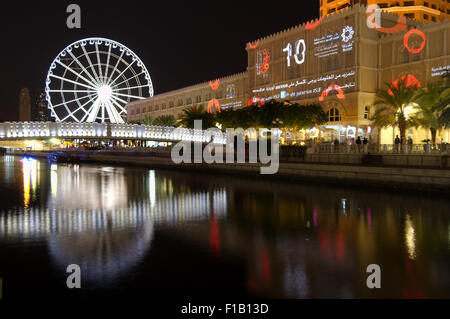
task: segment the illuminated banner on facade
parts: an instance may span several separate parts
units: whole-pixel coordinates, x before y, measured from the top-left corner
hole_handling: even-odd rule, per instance
[[[236,91],[235,84],[231,84],[226,87],[226,99],[234,99],[236,96]]]
[[[336,32],[327,34],[314,39],[314,55],[319,58],[323,58],[325,57],[347,52],[353,50],[354,38],[354,28],[351,26],[345,26],[341,32]]]
[[[327,91],[327,96],[333,95],[330,91],[330,87],[340,89],[336,91],[351,92],[356,89],[356,74],[355,70],[350,70],[341,73],[337,73],[314,77],[309,79],[305,79],[288,82],[277,85],[263,87],[252,90],[252,94],[255,96],[261,97],[265,100],[276,99],[286,99],[291,100],[313,98],[320,97],[324,91]]]
[[[270,67],[270,62],[271,58],[270,51],[269,49],[264,49],[257,52],[257,61],[256,66],[258,75],[267,75],[267,73]]]
[[[432,71],[431,76],[434,77],[442,76],[450,72],[450,65],[448,65],[446,66],[434,67],[430,70]]]
[[[230,109],[239,108],[243,106],[244,105],[242,101],[233,101],[235,102],[230,102],[224,103],[222,104],[222,108],[223,110]]]

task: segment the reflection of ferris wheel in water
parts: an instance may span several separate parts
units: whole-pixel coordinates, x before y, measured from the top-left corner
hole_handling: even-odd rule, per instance
[[[150,76],[144,64],[130,49],[117,42],[102,38],[88,38],[73,43],[64,49],[51,64],[46,81],[46,96],[51,114],[57,122],[100,122],[123,123],[126,116],[125,104],[137,99],[142,99],[153,96],[153,88]]]

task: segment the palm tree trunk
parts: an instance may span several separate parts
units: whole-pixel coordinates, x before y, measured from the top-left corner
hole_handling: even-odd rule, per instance
[[[281,130],[282,132],[282,137],[285,145],[286,143],[287,145],[287,130],[286,128],[282,128]]]
[[[436,144],[436,140],[437,130],[434,128],[430,128],[431,135],[432,145],[435,146]]]
[[[402,115],[400,115],[398,119],[398,127],[399,127],[401,143],[405,143],[406,141],[406,120],[404,116]]]

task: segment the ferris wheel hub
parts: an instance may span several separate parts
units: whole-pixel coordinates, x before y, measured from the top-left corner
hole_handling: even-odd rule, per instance
[[[102,100],[107,101],[111,98],[112,92],[112,90],[110,86],[108,85],[102,85],[97,91],[97,92],[99,96]]]

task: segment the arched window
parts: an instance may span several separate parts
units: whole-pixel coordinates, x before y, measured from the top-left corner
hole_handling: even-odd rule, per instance
[[[329,123],[330,122],[337,122],[341,121],[341,116],[339,110],[336,108],[331,108],[327,113]]]

